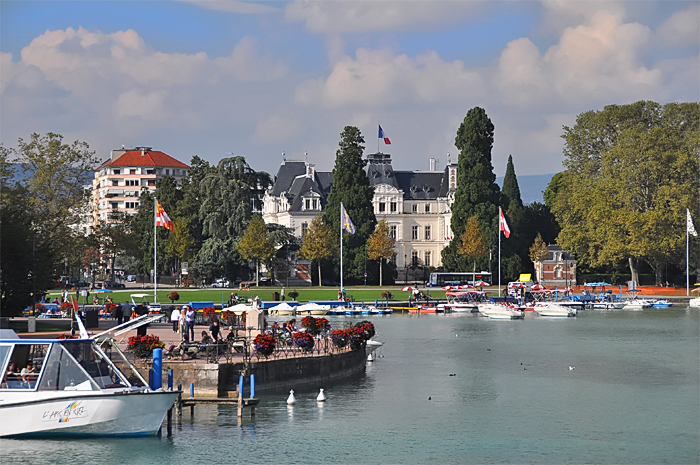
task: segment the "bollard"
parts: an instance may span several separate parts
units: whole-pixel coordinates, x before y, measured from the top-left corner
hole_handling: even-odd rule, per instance
[[[162,388],[162,372],[163,368],[162,361],[162,349],[158,348],[153,350],[153,382],[152,389],[158,389]]]
[[[251,398],[255,398],[255,376],[256,375],[252,374],[250,376],[250,396]]]
[[[174,378],[172,369],[169,369],[167,373],[168,373],[168,390],[172,391],[173,389],[173,378]]]

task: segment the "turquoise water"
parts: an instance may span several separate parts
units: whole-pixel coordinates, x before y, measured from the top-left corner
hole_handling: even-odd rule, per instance
[[[378,339],[386,342],[377,359],[360,378],[336,384],[296,390],[297,405],[286,406],[287,392],[262,395],[255,419],[246,414],[239,426],[235,408],[227,406],[198,406],[192,419],[187,408],[170,438],[63,440],[0,440],[0,463],[110,463],[198,464],[225,463],[605,463],[700,463],[700,320],[697,309],[673,308],[626,312],[581,312],[577,318],[547,319],[529,316],[519,321],[495,321],[470,315],[394,316],[374,318]],[[316,403],[317,388],[324,387],[328,398],[325,404]],[[346,319],[332,317],[335,326]]]

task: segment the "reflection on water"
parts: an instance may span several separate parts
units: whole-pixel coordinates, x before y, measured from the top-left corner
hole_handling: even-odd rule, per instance
[[[700,371],[698,310],[673,309],[636,312],[581,312],[577,318],[544,320],[530,315],[521,321],[495,321],[468,315],[400,316],[374,319],[379,339],[387,343],[363,376],[323,386],[295,389],[296,405],[287,406],[288,390],[264,394],[253,418],[247,412],[238,420],[235,405],[197,406],[192,419],[187,408],[175,426],[173,438],[62,440],[0,440],[0,463],[144,463],[191,464],[208,463],[457,463],[653,463],[666,462],[697,463],[700,452]],[[321,387],[328,399],[322,404],[315,400]]]

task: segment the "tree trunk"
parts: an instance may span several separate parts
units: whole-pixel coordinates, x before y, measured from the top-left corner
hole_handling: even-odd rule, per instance
[[[318,270],[319,282],[319,287],[322,287],[322,283],[321,272],[320,259],[317,263]]]
[[[256,278],[256,287],[260,286],[259,285],[259,260],[257,259],[255,260],[256,268],[255,272]]]
[[[380,279],[380,283],[379,284],[381,288],[383,284],[382,266],[383,264],[383,259],[380,258],[379,263]]]
[[[638,286],[639,284],[639,277],[638,272],[637,259],[632,257],[631,257],[627,260],[629,260],[629,264],[631,275],[631,280],[636,282]]]

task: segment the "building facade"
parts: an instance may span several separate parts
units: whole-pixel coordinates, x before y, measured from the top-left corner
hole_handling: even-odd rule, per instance
[[[568,252],[558,245],[547,245],[548,253],[547,258],[541,263],[534,262],[537,280],[541,284],[551,288],[557,287],[564,288],[572,286],[576,284],[576,260],[570,256]]]
[[[395,240],[396,264],[398,268],[417,267],[438,267],[442,265],[441,252],[453,236],[450,226],[452,204],[456,187],[457,163],[449,163],[443,171],[436,171],[436,159],[431,159],[430,171],[397,171],[393,169],[390,154],[376,153],[367,155],[366,171],[370,184],[375,190],[373,201],[374,212],[378,220],[385,218],[389,226],[391,235]],[[314,165],[302,160],[284,160],[275,178],[273,186],[264,196],[263,217],[266,223],[277,223],[293,229],[296,237],[302,238],[312,219],[323,212],[333,183],[332,172],[316,171]]]
[[[165,176],[172,176],[179,183],[187,174],[189,166],[170,156],[160,151],[153,151],[151,147],[138,147],[131,149],[112,150],[110,159],[96,169],[92,189],[92,225],[114,221],[109,217],[113,213],[136,214],[139,207],[139,197],[143,189],[155,191],[157,181]]]

